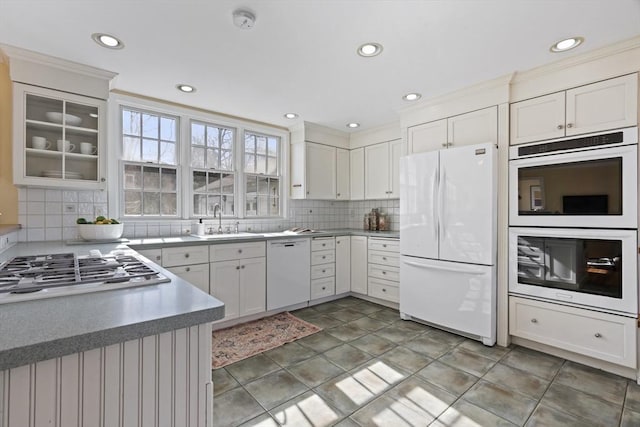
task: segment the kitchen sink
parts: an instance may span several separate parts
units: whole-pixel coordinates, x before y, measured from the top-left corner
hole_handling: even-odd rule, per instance
[[[239,232],[237,233],[220,233],[209,234],[203,235],[191,234],[192,237],[196,237],[205,240],[227,239],[231,240],[236,239],[259,238],[264,236],[262,234],[246,232]]]

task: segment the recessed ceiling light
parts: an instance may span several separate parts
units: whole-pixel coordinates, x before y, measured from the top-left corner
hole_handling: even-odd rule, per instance
[[[234,24],[239,28],[247,30],[253,28],[256,19],[254,14],[247,10],[239,9],[234,11],[232,15]]]
[[[357,128],[361,125],[360,124],[355,122],[351,122],[346,125],[346,127],[354,129],[352,128]]]
[[[91,36],[94,41],[101,46],[106,48],[113,49],[121,49],[124,47],[124,43],[120,40],[114,36],[108,34],[102,33],[93,33]]]
[[[196,91],[195,87],[185,84],[179,84],[175,87],[179,90],[186,93],[192,93]]]
[[[383,48],[379,43],[367,43],[360,46],[357,51],[360,56],[367,57],[373,57],[378,55],[382,52]]]
[[[284,114],[284,117],[288,119],[294,119],[298,117],[298,114],[294,113],[288,113]]]
[[[421,98],[422,95],[418,93],[410,93],[403,96],[403,99],[407,101],[415,101]]]
[[[571,37],[573,38],[568,38],[560,41],[551,46],[550,51],[553,52],[561,52],[569,50],[574,48],[578,46],[585,41],[583,37]]]

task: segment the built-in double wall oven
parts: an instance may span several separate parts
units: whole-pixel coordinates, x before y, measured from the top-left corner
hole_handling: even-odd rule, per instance
[[[638,179],[638,127],[608,132],[510,147],[509,186],[509,289],[510,293],[616,313],[636,317],[638,312],[637,239],[638,218],[637,203]]]

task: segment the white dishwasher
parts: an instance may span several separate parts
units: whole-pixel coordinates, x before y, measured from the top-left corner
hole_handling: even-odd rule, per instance
[[[276,240],[267,242],[267,310],[277,309],[310,300],[310,238],[296,238],[284,240]]]

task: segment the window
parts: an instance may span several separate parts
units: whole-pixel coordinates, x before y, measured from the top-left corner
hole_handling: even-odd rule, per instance
[[[235,216],[234,194],[235,184],[233,149],[235,138],[235,130],[219,126],[193,121],[191,125],[191,142],[192,192],[193,196],[192,215],[197,216],[213,216],[215,207],[219,205],[222,216]]]
[[[174,217],[178,215],[177,126],[177,118],[150,113],[127,108],[122,108],[122,143],[124,182],[124,205],[123,212],[125,216],[170,216]]]
[[[246,131],[244,141],[244,162],[245,184],[245,216],[267,217],[280,215],[280,166],[279,161],[280,141],[278,137],[263,135]]]

